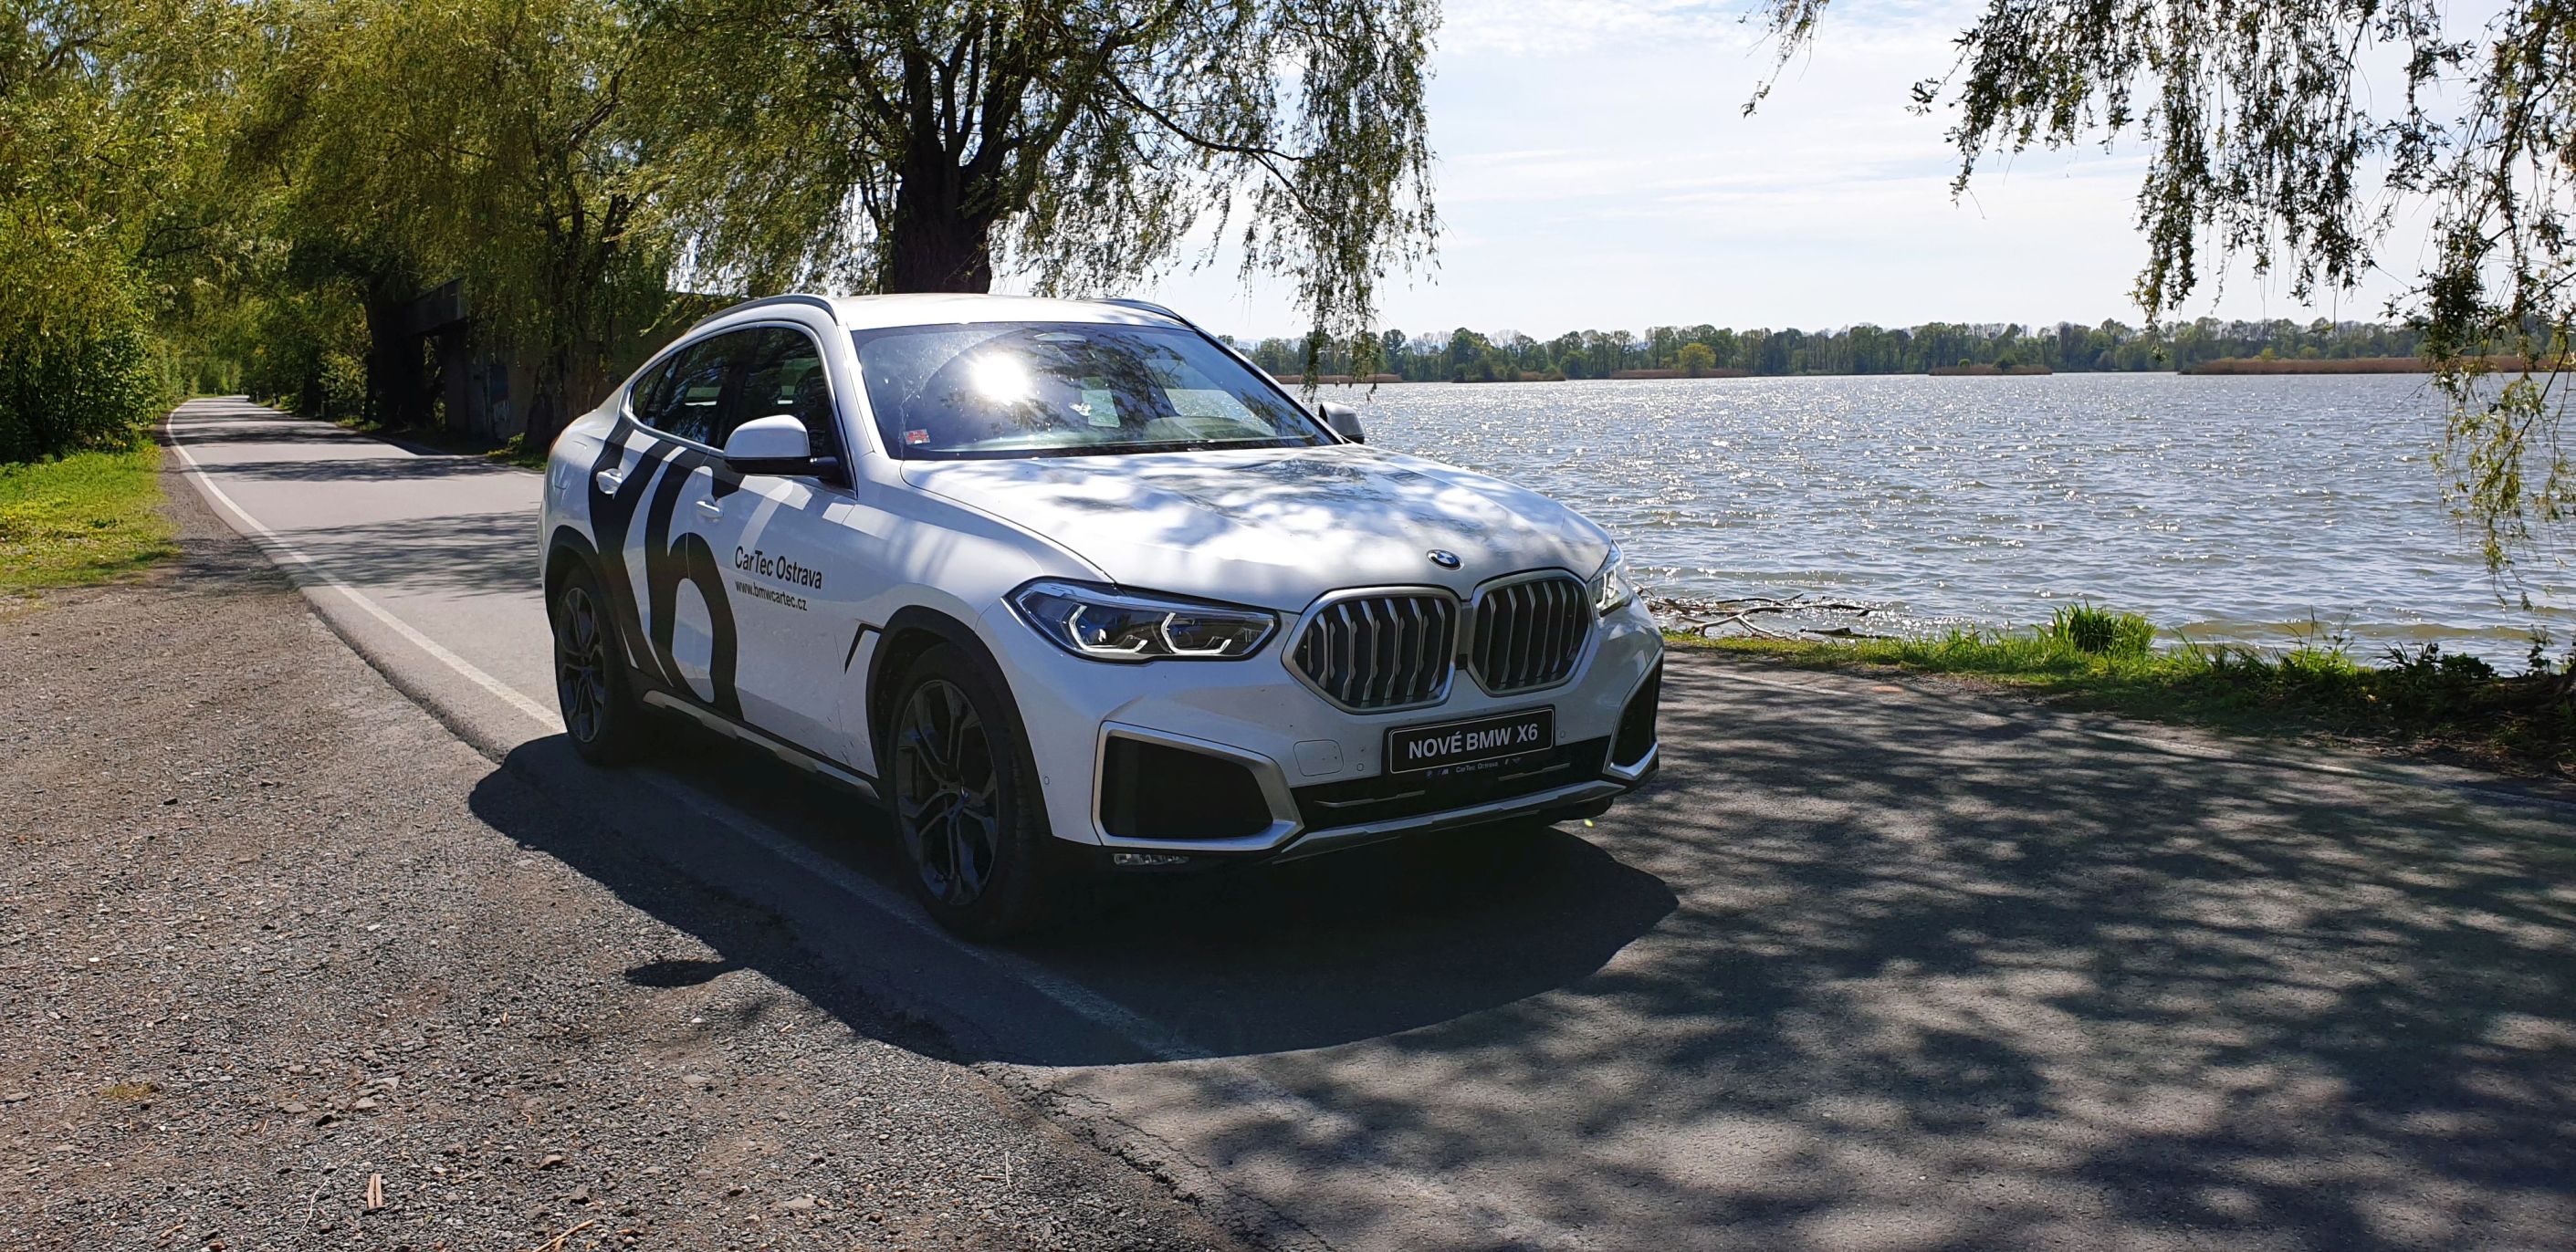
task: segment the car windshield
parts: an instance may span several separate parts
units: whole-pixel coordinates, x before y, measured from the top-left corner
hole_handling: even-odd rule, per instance
[[[1314,419],[1248,367],[1199,335],[1183,328],[1105,324],[983,323],[860,331],[853,334],[870,406],[887,447],[900,457],[938,459],[1110,454],[1216,448],[1302,446],[1331,442]]]

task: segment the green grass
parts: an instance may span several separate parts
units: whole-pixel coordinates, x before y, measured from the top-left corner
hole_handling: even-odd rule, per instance
[[[2536,655],[2530,672],[2509,677],[2475,657],[2445,654],[2434,646],[2390,654],[2376,665],[2356,661],[2339,641],[2317,636],[2286,652],[2188,644],[2156,650],[2153,626],[2141,617],[2087,607],[2060,610],[2052,621],[2031,632],[1956,632],[1934,639],[1815,640],[1672,635],[1674,644],[1816,669],[1886,669],[1971,676],[2064,705],[2254,733],[2319,733],[2457,751],[2509,768],[2576,774],[2576,676]]]
[[[2039,629],[2040,639],[2086,654],[2120,657],[2143,656],[2152,650],[2155,628],[2149,620],[2139,615],[2113,612],[2087,604],[2057,608],[2050,622]]]
[[[164,499],[159,477],[160,448],[147,444],[130,450],[80,452],[52,461],[0,466],[0,592],[17,592],[106,581],[135,571],[175,552],[172,525],[159,509]]]
[[[487,458],[525,469],[543,471],[548,466],[549,450],[544,447],[530,448],[524,445],[524,435],[514,434],[499,447],[488,450],[483,453]]]

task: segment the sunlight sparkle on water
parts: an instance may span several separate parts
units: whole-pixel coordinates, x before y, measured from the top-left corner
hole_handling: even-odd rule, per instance
[[[2440,437],[2439,410],[2419,376],[2188,378],[2169,375],[2065,375],[2040,378],[1792,378],[1481,385],[1405,384],[1327,397],[1365,403],[1372,442],[1508,477],[1572,504],[1615,531],[1648,588],[1666,594],[1723,596],[1823,591],[1897,606],[1901,630],[2029,625],[2075,599],[2140,612],[2197,640],[2285,645],[2314,623],[2350,634],[2360,655],[2431,640],[2501,662],[2519,662],[2536,625],[2566,645],[2576,628],[2568,610],[2528,610],[2492,580],[2444,508],[2427,456]],[[2576,580],[2555,566],[2523,571],[2535,602],[2576,603]]]

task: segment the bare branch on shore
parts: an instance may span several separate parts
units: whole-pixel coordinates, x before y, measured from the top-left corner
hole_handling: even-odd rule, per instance
[[[1830,613],[1865,619],[1888,611],[1884,605],[1800,596],[1787,598],[1758,596],[1721,599],[1647,597],[1649,606],[1671,628],[1710,638],[1731,629],[1756,637],[1786,640],[1802,635],[1860,639],[1888,639],[1898,637],[1858,631],[1849,626],[1799,628],[1793,632],[1778,631],[1754,620],[1755,616],[1800,613]]]

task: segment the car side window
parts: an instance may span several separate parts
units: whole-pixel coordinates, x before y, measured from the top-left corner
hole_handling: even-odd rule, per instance
[[[769,326],[745,334],[746,349],[740,362],[742,383],[727,403],[720,435],[726,437],[743,422],[780,415],[795,416],[806,428],[812,456],[839,456],[831,391],[820,351],[813,339],[798,330]]]
[[[631,413],[638,422],[649,427],[658,425],[658,414],[675,368],[682,363],[686,349],[664,358],[636,379],[630,391],[628,406]]]
[[[638,421],[660,432],[710,445],[720,442],[717,432],[731,355],[729,342],[743,338],[740,332],[712,337],[674,352],[646,383],[637,389],[632,402]]]

